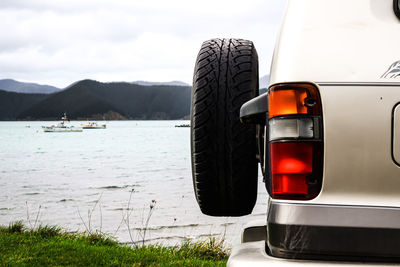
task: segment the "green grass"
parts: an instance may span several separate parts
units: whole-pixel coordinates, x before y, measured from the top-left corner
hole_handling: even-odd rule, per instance
[[[0,225],[0,266],[96,266],[225,266],[227,259],[227,252],[224,248],[222,243],[212,238],[203,242],[187,242],[182,245],[173,247],[159,246],[129,247],[122,245],[112,239],[101,234],[88,234],[82,233],[78,234],[74,234],[63,232],[60,227],[52,226],[40,226],[34,230],[28,230],[21,222],[17,222],[5,227]]]

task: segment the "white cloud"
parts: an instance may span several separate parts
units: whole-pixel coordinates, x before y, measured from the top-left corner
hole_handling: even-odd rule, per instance
[[[2,21],[0,28],[0,78],[6,78],[52,84],[63,87],[79,79],[89,78],[104,81],[121,81],[144,80],[158,81],[181,80],[191,84],[194,62],[202,41],[216,37],[238,37],[253,40],[258,50],[260,62],[260,74],[269,73],[269,64],[285,1],[267,0],[253,0],[245,2],[233,0],[213,1],[209,0],[197,1],[174,0],[170,1],[152,0],[143,1],[69,0],[40,0],[36,1],[2,0],[0,4],[0,16]]]

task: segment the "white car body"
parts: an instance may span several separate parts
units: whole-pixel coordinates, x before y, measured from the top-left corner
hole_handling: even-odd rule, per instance
[[[384,232],[391,228],[396,238],[400,230],[400,20],[394,13],[394,0],[289,0],[272,61],[269,86],[282,83],[311,83],[317,86],[321,97],[322,107],[324,152],[322,188],[318,196],[310,200],[288,200],[270,199],[267,225],[253,226],[253,241],[247,242],[250,226],[244,230],[244,243],[234,248],[227,266],[297,266],[301,265],[326,266],[345,264],[349,266],[384,266],[381,262],[365,258],[365,264],[363,256],[348,261],[343,257],[337,262],[334,254],[329,257],[320,256],[315,259],[286,259],[292,256],[279,257],[273,256],[265,250],[272,242],[268,237],[265,243],[262,237],[274,230],[268,225],[273,224],[302,227],[326,227],[326,229],[344,229],[358,231],[367,235],[378,231]],[[377,242],[367,246],[376,246],[382,256],[390,245]],[[307,232],[297,231],[298,239],[290,242],[305,242]],[[292,233],[286,236],[282,236],[282,240],[294,237]],[[279,245],[275,250],[279,254],[282,249]],[[389,243],[394,245],[398,239],[392,239]],[[372,236],[370,241],[375,242]]]

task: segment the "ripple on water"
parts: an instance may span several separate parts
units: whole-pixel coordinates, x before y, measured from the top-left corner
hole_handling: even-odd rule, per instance
[[[132,187],[137,188],[135,187],[140,187],[140,185],[134,184],[130,185],[120,185],[122,186],[114,185],[98,187],[89,187],[89,189],[103,189],[108,190],[123,189]]]
[[[166,229],[180,229],[198,227],[205,227],[212,226],[212,224],[186,224],[182,225],[177,225],[161,226],[157,226],[147,227],[146,230],[149,231],[156,231]],[[138,227],[134,228],[130,228],[133,230],[142,230],[145,228],[141,227]]]
[[[116,178],[128,178],[133,176],[130,175],[120,175],[118,176],[114,177]]]
[[[68,201],[74,201],[74,199],[62,199],[58,202],[68,202],[66,201],[70,202]]]

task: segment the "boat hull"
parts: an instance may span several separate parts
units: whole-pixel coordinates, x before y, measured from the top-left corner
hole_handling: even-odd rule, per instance
[[[49,127],[43,127],[43,131],[46,132],[82,132],[82,128],[65,128]]]

